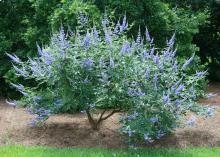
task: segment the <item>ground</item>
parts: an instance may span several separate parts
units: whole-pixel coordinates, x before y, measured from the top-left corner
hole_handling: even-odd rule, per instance
[[[27,124],[34,118],[27,114],[23,108],[11,108],[6,104],[4,98],[0,102],[0,144],[15,144],[30,145],[34,146],[38,145],[58,147],[70,147],[74,146],[79,147],[97,147],[114,148],[118,148],[127,147],[124,143],[124,137],[117,132],[117,130],[119,127],[118,119],[119,115],[115,115],[107,120],[101,127],[100,131],[95,131],[91,130],[88,124],[86,116],[82,113],[74,115],[66,114],[51,116],[48,121],[46,121],[44,125],[39,127],[32,127]],[[152,144],[151,147],[175,147],[198,146],[220,146],[220,112],[216,111],[214,116],[208,119],[198,118],[197,125],[175,130],[173,134],[166,137],[159,141]],[[209,92],[213,92],[217,94],[217,96],[207,99],[201,99],[199,103],[213,105],[217,109],[220,104],[220,84],[215,83],[209,85]]]

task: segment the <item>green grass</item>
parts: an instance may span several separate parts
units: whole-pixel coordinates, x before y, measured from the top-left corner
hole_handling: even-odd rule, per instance
[[[7,145],[2,145],[4,146],[0,146],[0,157],[220,157],[220,148],[195,148],[180,150],[182,149],[152,149],[130,150],[117,150],[98,149],[90,148],[92,149],[81,148],[83,149],[77,148],[68,148],[60,149],[56,148],[38,147],[27,147],[23,146]]]

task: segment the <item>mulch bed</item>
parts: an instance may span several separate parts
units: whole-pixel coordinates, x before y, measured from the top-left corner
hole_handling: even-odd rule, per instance
[[[93,147],[116,148],[125,148],[124,137],[117,132],[117,129],[120,127],[118,121],[119,115],[117,114],[113,116],[103,123],[101,127],[100,131],[95,131],[91,130],[86,117],[83,113],[71,115],[70,114],[66,114],[51,116],[48,121],[46,121],[44,125],[37,127],[32,127],[27,125],[34,117],[26,114],[23,108],[12,108],[7,105],[3,99],[0,102],[0,144],[15,144],[30,145],[34,146],[39,145],[43,146],[64,147]],[[196,146],[201,147],[206,146],[210,147],[215,146],[220,146],[220,112],[216,110],[214,117],[208,118],[209,119],[198,118],[198,121],[196,125],[180,129],[178,129],[172,134],[152,144],[151,147],[177,147],[184,148],[188,146]],[[217,94],[217,96],[207,99],[201,99],[199,102],[202,104],[207,104],[214,105],[219,111],[218,106],[220,107],[220,84],[216,83],[214,84],[210,84],[208,89],[209,91]]]

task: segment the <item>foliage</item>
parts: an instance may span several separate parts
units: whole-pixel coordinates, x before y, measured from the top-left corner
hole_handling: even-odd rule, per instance
[[[209,70],[210,74],[210,79],[215,81],[219,81],[220,79],[220,53],[220,46],[219,48],[220,42],[220,2],[216,1],[210,1],[210,4],[208,5],[210,9],[210,13],[211,15],[209,19],[210,23],[207,24],[207,25],[200,27],[200,33],[195,36],[194,41],[200,48],[200,55],[202,63],[208,63]]]
[[[1,83],[0,94],[2,96],[16,97],[17,94],[10,88],[8,82],[12,81],[14,82],[18,81],[19,83],[23,79],[17,80],[17,79],[14,73],[11,69],[11,65],[5,53],[11,53],[15,54],[21,58],[27,61],[27,56],[32,57],[37,55],[36,50],[36,40],[41,46],[41,43],[48,44],[50,39],[49,37],[51,33],[55,30],[60,27],[61,23],[63,23],[66,29],[70,25],[74,30],[77,25],[76,21],[77,21],[76,17],[82,12],[93,16],[90,18],[97,22],[99,17],[99,12],[96,8],[92,3],[86,3],[80,0],[71,0],[66,1],[54,0],[17,0],[19,1],[9,0],[5,1],[1,0],[0,3],[0,26],[1,24],[0,33],[0,62],[2,63],[0,66],[0,79]],[[23,82],[25,85],[26,83],[24,80]]]
[[[131,35],[136,36],[136,31],[140,27],[143,33],[145,29],[145,25],[148,25],[152,35],[155,37],[154,41],[159,47],[165,46],[166,43],[163,41],[166,41],[168,36],[171,36],[176,31],[176,43],[178,48],[178,52],[177,54],[181,56],[185,56],[189,57],[195,52],[199,50],[196,45],[192,44],[192,40],[194,35],[199,32],[199,26],[204,25],[209,14],[205,11],[195,12],[191,9],[187,8],[183,8],[184,5],[179,5],[184,1],[175,1],[175,5],[171,5],[173,4],[172,0],[163,1],[159,0],[152,0],[148,1],[142,0],[137,1],[115,0],[96,0],[95,3],[99,9],[103,12],[105,8],[115,11],[115,16],[120,17],[124,14],[126,14],[129,22],[134,22],[134,26],[130,32]],[[176,4],[180,4],[177,6],[176,8]]]
[[[124,33],[128,28],[128,24],[126,20],[126,16],[116,24],[110,22],[106,15],[102,21],[102,29],[99,30],[94,26],[86,31],[77,31],[69,37],[65,34],[63,27],[61,27],[60,32],[52,36],[50,45],[42,48],[38,47],[39,56],[27,61],[22,61],[15,55],[7,54],[17,66],[13,65],[17,76],[21,76],[25,79],[34,79],[38,85],[26,87],[20,84],[17,85],[12,83],[12,86],[22,93],[29,113],[38,115],[36,119],[31,123],[35,125],[42,122],[47,119],[50,115],[61,111],[70,112],[84,111],[87,115],[90,124],[93,129],[98,129],[100,123],[108,118],[115,113],[124,111],[129,113],[121,121],[123,125],[122,132],[135,139],[150,142],[170,132],[177,126],[187,112],[196,107],[194,101],[198,96],[198,89],[199,81],[204,80],[207,71],[199,71],[192,75],[188,75],[186,72],[194,58],[195,54],[183,64],[179,63],[175,57],[176,53],[174,47],[175,33],[167,43],[167,47],[162,49],[156,48],[150,35],[147,28],[143,38],[139,30],[136,41],[129,41]],[[11,106],[16,106],[16,102],[8,102]],[[98,119],[94,118],[94,113],[98,113]],[[187,123],[194,124],[194,119]],[[41,88],[45,83],[47,88]],[[208,109],[209,115],[211,115],[211,109]],[[86,23],[81,23],[82,26]]]

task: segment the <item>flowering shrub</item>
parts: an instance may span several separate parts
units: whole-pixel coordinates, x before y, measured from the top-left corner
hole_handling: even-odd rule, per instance
[[[17,75],[29,79],[34,79],[39,83],[31,87],[25,87],[22,85],[11,84],[24,95],[24,101],[27,105],[27,111],[32,114],[37,114],[38,116],[31,124],[36,124],[42,122],[47,119],[50,115],[61,111],[66,112],[70,111],[73,112],[82,111],[86,113],[89,121],[93,129],[98,129],[100,123],[115,113],[126,111],[127,114],[121,118],[122,126],[121,131],[126,134],[131,138],[152,142],[154,139],[158,139],[169,132],[178,125],[180,118],[188,111],[196,107],[194,101],[197,98],[198,94],[196,89],[199,81],[203,79],[207,72],[199,72],[190,76],[185,73],[193,59],[194,55],[186,61],[183,65],[179,65],[175,57],[176,51],[174,48],[175,33],[167,43],[167,48],[163,49],[159,49],[154,47],[153,39],[146,28],[146,33],[144,38],[139,31],[136,41],[127,39],[124,33],[128,28],[128,24],[125,17],[114,26],[106,17],[102,22],[103,30],[97,30],[95,26],[89,30],[72,33],[65,34],[62,27],[60,33],[53,35],[50,45],[42,48],[38,47],[39,56],[23,62],[16,56],[8,54],[9,57],[18,65],[13,67],[17,71]],[[7,102],[13,106],[15,106],[15,102]],[[97,115],[95,119],[94,112]]]

